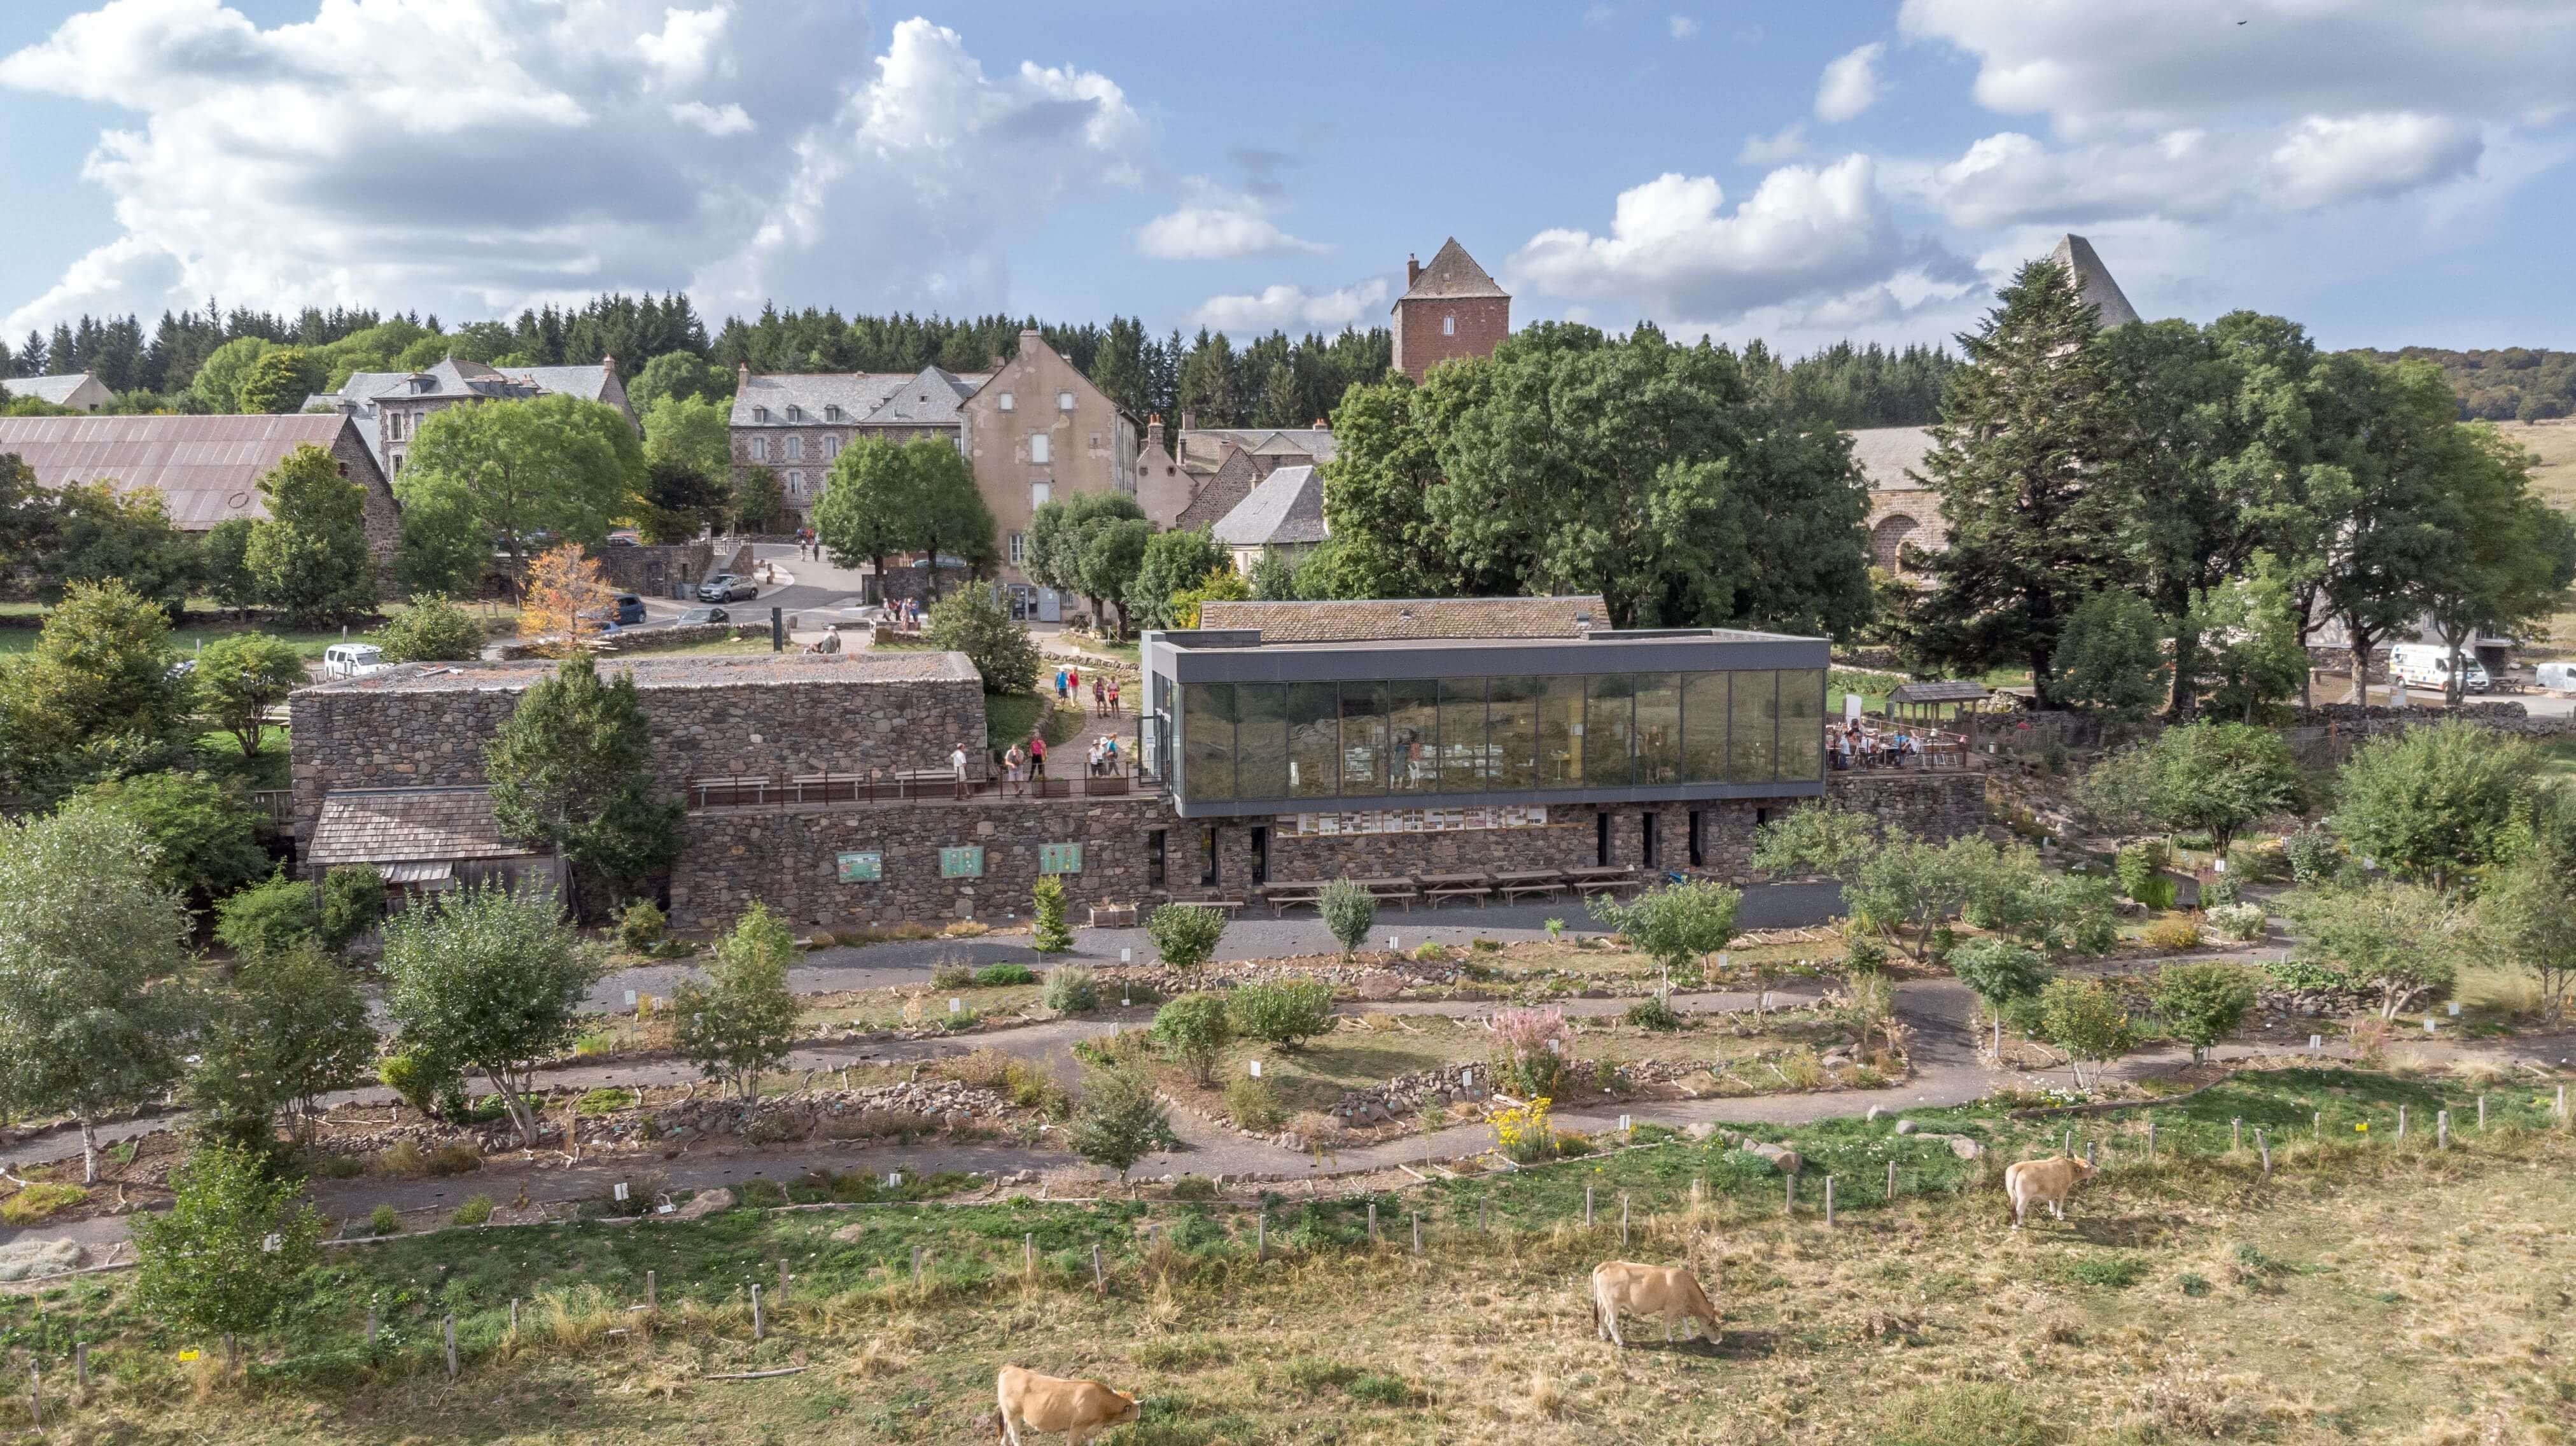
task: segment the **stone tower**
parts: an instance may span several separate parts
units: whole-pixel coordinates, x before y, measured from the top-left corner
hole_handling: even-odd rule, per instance
[[[1419,382],[1435,364],[1458,358],[1489,356],[1510,330],[1510,298],[1452,237],[1446,240],[1427,267],[1407,257],[1408,290],[1393,306],[1393,367]]]

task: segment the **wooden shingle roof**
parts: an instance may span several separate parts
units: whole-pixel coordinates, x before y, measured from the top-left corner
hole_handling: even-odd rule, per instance
[[[326,795],[306,859],[315,868],[348,863],[391,864],[409,861],[450,861],[528,856],[533,851],[503,839],[495,821],[488,789],[481,787],[427,787],[413,788],[336,790]]]

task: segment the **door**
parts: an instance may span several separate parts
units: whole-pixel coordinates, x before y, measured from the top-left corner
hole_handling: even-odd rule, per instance
[[[1250,830],[1251,864],[1251,882],[1256,888],[1267,882],[1270,829],[1266,826],[1253,826]]]
[[[1611,815],[1605,811],[1596,813],[1596,865],[1607,868],[1611,862]]]
[[[1062,622],[1062,603],[1060,594],[1053,588],[1039,588],[1037,592],[1037,619],[1042,622],[1057,623]]]

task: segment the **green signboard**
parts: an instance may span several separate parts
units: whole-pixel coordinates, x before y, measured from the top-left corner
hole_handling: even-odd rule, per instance
[[[981,877],[984,872],[984,849],[980,846],[943,847],[940,852],[940,871],[943,878],[966,878]]]
[[[879,851],[842,853],[837,856],[839,882],[844,883],[877,882],[882,880],[882,855]]]
[[[1080,873],[1082,868],[1082,845],[1078,843],[1055,843],[1040,845],[1040,873],[1047,875]]]

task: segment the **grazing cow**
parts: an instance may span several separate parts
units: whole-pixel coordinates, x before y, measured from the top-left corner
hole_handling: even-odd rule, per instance
[[[2047,1204],[2056,1220],[2064,1220],[2064,1204],[2075,1185],[2088,1178],[2096,1168],[2085,1160],[2062,1156],[2049,1159],[2017,1162],[2007,1168],[2004,1183],[2012,1214],[2012,1229],[2021,1229],[2028,1209],[2035,1204]]]
[[[1711,1346],[1721,1339],[1720,1315],[1689,1270],[1615,1261],[1599,1265],[1591,1276],[1594,1317],[1598,1334],[1624,1349],[1617,1318],[1622,1310],[1641,1317],[1661,1317],[1665,1323],[1665,1340],[1671,1340],[1674,1321],[1702,1323]]]
[[[1026,1424],[1034,1432],[1065,1432],[1073,1446],[1112,1426],[1138,1419],[1139,1409],[1136,1396],[1092,1380],[1056,1378],[1006,1364],[997,1375],[997,1391],[1002,1439],[1011,1446],[1022,1446],[1015,1422]]]

